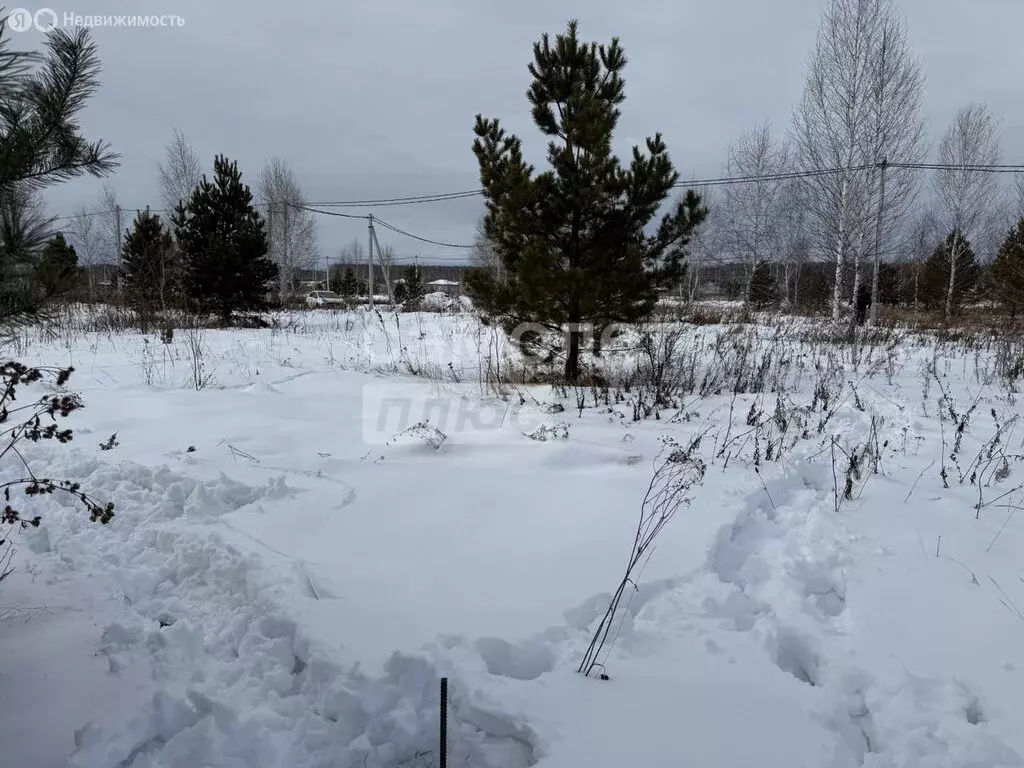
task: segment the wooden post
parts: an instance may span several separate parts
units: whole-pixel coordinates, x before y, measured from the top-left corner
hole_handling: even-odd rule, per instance
[[[440,722],[439,745],[439,768],[447,768],[447,719],[448,697],[448,678],[442,676],[440,686]]]

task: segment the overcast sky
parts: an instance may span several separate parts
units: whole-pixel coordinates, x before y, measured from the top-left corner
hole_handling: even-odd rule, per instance
[[[175,127],[184,131],[208,168],[218,151],[236,160],[251,184],[264,160],[276,154],[290,162],[311,201],[366,199],[462,191],[480,186],[471,148],[475,113],[499,118],[523,139],[529,161],[543,163],[544,140],[531,124],[525,93],[533,43],[543,32],[560,33],[569,18],[579,18],[582,37],[602,42],[619,35],[627,55],[626,96],[617,142],[620,154],[660,129],[683,179],[719,174],[729,140],[745,128],[767,119],[781,133],[802,88],[805,63],[815,35],[823,0],[560,0],[525,0],[500,4],[477,0],[305,0],[288,3],[230,0],[77,0],[73,6],[51,0],[57,14],[176,13],[185,26],[162,28],[97,28],[95,33],[104,67],[102,88],[82,117],[87,136],[108,140],[124,159],[111,181],[124,208],[159,207],[156,166]],[[1024,51],[1018,41],[1024,25],[1024,0],[900,0],[927,80],[924,108],[933,147],[955,110],[971,100],[984,101],[1001,119],[1004,162],[1024,163]],[[403,229],[449,243],[471,243],[483,204],[474,200],[381,209],[374,213]],[[102,182],[83,179],[53,188],[46,195],[53,215],[69,214],[80,205],[95,206]],[[383,230],[377,236],[405,262],[418,253],[426,261],[462,259],[464,252],[413,241]],[[321,249],[333,259],[352,238],[366,239],[365,222],[321,219]],[[36,47],[42,35],[34,31],[11,34],[17,47]]]

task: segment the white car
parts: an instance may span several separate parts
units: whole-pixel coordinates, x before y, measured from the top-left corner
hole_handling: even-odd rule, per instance
[[[312,291],[306,297],[306,304],[310,307],[341,306],[345,304],[344,300],[337,294],[331,291]]]

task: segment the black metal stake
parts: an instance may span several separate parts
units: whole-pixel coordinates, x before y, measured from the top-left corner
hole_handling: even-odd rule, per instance
[[[439,764],[440,768],[447,768],[447,719],[448,697],[448,678],[442,676],[440,684],[440,747]]]

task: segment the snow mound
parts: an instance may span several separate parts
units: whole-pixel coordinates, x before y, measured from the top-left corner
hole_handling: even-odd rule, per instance
[[[483,660],[490,674],[522,680],[534,680],[553,670],[557,660],[554,650],[548,643],[538,640],[532,642],[515,645],[499,638],[482,638],[476,642],[475,647]]]
[[[461,296],[453,297],[442,291],[438,291],[425,294],[420,300],[420,305],[424,310],[431,311],[452,311],[467,312],[472,310],[474,305],[471,299],[466,296]]]

